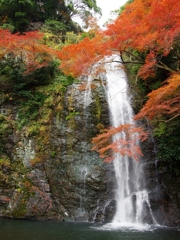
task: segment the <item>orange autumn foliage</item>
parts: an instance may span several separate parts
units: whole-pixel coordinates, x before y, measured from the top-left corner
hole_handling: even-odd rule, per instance
[[[179,72],[180,54],[179,50],[180,38],[180,1],[174,0],[134,0],[132,4],[127,5],[124,11],[118,17],[115,21],[108,25],[106,30],[99,32],[95,38],[91,39],[86,38],[81,42],[75,45],[71,45],[63,48],[59,56],[62,61],[61,67],[65,74],[70,75],[77,76],[88,73],[91,69],[91,67],[104,57],[113,54],[114,51],[123,55],[123,53],[129,53],[131,57],[132,50],[135,50],[144,57],[139,58],[137,57],[134,62],[140,65],[137,75],[144,79],[155,76],[157,68],[163,69],[170,73],[170,76],[159,89],[153,91],[148,95],[149,99],[135,119],[139,119],[146,116],[150,119],[156,119],[161,120],[162,115],[165,115],[165,120],[169,121],[180,115],[179,96],[180,75]],[[130,125],[126,124],[115,129],[111,128],[107,130],[102,134],[93,139],[93,143],[96,144],[93,149],[99,152],[100,156],[109,160],[111,159],[112,152],[117,152],[123,155],[127,155],[137,160],[137,155],[141,155],[140,150],[133,139],[121,139],[111,145],[110,140],[113,135],[123,131],[127,132],[133,130]],[[172,62],[168,66],[168,62],[163,62],[163,58],[167,57],[171,52],[173,55]],[[129,145],[133,149],[131,152]]]
[[[57,52],[43,44],[40,43],[40,39],[41,39],[43,35],[36,31],[34,32],[28,32],[21,35],[19,33],[15,34],[12,34],[7,30],[0,29],[0,60],[9,56],[14,59],[15,62],[21,62],[22,66],[24,66],[25,70],[24,74],[27,74],[37,69],[47,65],[52,61],[53,57],[53,56],[57,56]]]
[[[89,84],[91,85],[89,87],[87,83],[83,83],[79,85],[78,89],[81,91],[85,91],[89,88],[88,87],[92,89],[96,89],[97,87],[98,86],[93,83]]]
[[[177,74],[172,74],[165,82],[163,86],[157,89],[148,94],[149,99],[141,110],[135,117],[136,120],[140,119],[144,117],[151,119],[161,120],[162,116],[166,116],[166,120],[167,122],[179,116],[180,116],[180,74],[176,73]]]
[[[127,156],[132,158],[136,160],[137,161],[142,154],[139,144],[138,145],[139,140],[143,141],[147,139],[147,134],[139,127],[134,126],[136,125],[130,124],[123,124],[116,128],[112,127],[108,129],[104,129],[102,134],[97,135],[97,136],[92,139],[92,143],[94,144],[93,150],[97,151],[100,155],[100,157],[105,159],[106,162],[111,162],[114,158],[114,153],[117,153],[122,155],[123,156]],[[117,137],[119,133],[123,133],[122,136]],[[113,137],[114,139],[113,143],[111,143],[112,139]]]
[[[172,0],[135,0],[132,4],[128,5],[119,17],[111,24],[110,24],[104,34],[109,37],[109,47],[122,53],[131,49],[135,49],[140,52],[150,52],[147,55],[144,63],[139,70],[138,75],[145,79],[152,74],[154,74],[155,68],[161,68],[165,69],[169,71],[174,71],[161,62],[161,58],[168,55],[173,48],[174,44],[179,41],[180,29],[180,1]]]
[[[144,62],[139,70],[138,75],[145,79],[149,76],[155,73],[156,68],[162,68],[173,72],[173,69],[162,63],[161,58],[168,55],[178,41],[179,43],[180,27],[180,1],[174,0],[135,0],[132,4],[127,4],[125,9],[115,21],[108,25],[106,30],[97,32],[96,37],[91,39],[87,38],[77,44],[70,45],[63,48],[59,56],[61,60],[61,68],[65,74],[77,76],[85,74],[89,71],[91,66],[97,62],[105,56],[110,55],[115,51],[121,53],[130,51],[134,49],[140,52],[148,52]]]
[[[111,44],[114,48],[122,50],[129,46],[138,50],[143,51],[146,49],[151,49],[165,52],[169,50],[175,38],[179,35],[180,31],[179,27],[180,21],[180,2],[175,0],[136,0],[131,4],[127,5],[125,9],[119,17],[113,23],[108,26],[106,33],[111,39]]]
[[[81,42],[72,45],[66,46],[60,51],[59,55],[58,55],[61,60],[61,65],[60,67],[65,74],[67,75],[71,75],[76,77],[84,74],[88,74],[88,73],[93,65],[103,58],[104,55],[110,55],[112,54],[107,45],[107,41],[104,39],[102,34],[97,34],[97,36],[91,39],[87,38],[83,39]]]

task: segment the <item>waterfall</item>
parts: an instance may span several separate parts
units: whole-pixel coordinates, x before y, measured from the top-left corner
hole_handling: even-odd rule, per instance
[[[86,218],[85,202],[86,192],[86,177],[88,173],[88,169],[87,166],[81,166],[79,170],[79,176],[81,181],[82,181],[80,185],[81,192],[80,192],[79,196],[80,200],[79,207],[77,213],[77,219],[81,220],[81,219],[85,220]]]
[[[150,205],[147,191],[145,188],[145,180],[143,170],[143,164],[134,160],[127,156],[122,156],[119,154],[115,154],[114,164],[115,174],[117,186],[115,199],[117,204],[116,208],[116,212],[111,225],[130,226],[139,225],[143,225],[148,214],[151,219],[151,223],[156,224],[157,223],[153,216]],[[107,94],[107,98],[109,106],[111,125],[117,127],[123,124],[134,124],[133,115],[133,111],[130,104],[130,98],[128,94],[128,86],[125,72],[121,68],[120,58],[116,55],[114,63],[111,59],[105,65],[106,72],[105,77],[107,82],[106,87]],[[115,135],[113,141],[123,137],[123,132]]]
[[[115,201],[116,199],[116,212],[111,224],[105,224],[111,227],[131,227],[140,228],[150,223],[154,225],[158,225],[153,215],[150,204],[148,193],[145,187],[145,179],[142,160],[136,161],[127,156],[123,156],[118,153],[114,155],[114,160],[113,160],[116,182]],[[133,112],[130,101],[131,99],[128,93],[128,86],[126,74],[122,67],[120,56],[114,55],[96,64],[92,69],[92,74],[88,77],[85,95],[84,109],[86,109],[91,101],[91,85],[94,78],[100,79],[105,90],[109,107],[110,120],[113,127],[118,127],[123,124],[135,124],[133,117]],[[114,136],[112,140],[115,141],[124,137],[124,133],[119,133]],[[100,65],[101,68],[104,64],[104,72],[96,75],[97,70]],[[95,217],[99,208],[99,204],[97,204],[97,208],[94,215]]]

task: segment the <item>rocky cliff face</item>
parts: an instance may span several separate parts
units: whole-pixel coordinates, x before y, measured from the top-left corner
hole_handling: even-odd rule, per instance
[[[49,219],[95,221],[105,221],[112,218],[114,208],[111,206],[111,212],[109,208],[113,194],[112,187],[113,181],[111,178],[113,169],[111,164],[104,164],[95,152],[91,151],[92,146],[91,139],[98,133],[100,129],[109,125],[108,109],[104,92],[101,84],[97,80],[92,91],[92,97],[84,110],[84,92],[80,91],[78,84],[74,84],[68,87],[62,98],[58,93],[54,94],[52,104],[40,113],[37,121],[19,128],[18,119],[18,110],[19,106],[14,104],[7,96],[1,96],[1,117],[0,121],[1,125],[1,145],[3,152],[0,161],[0,215],[9,217],[22,218]],[[60,97],[61,104],[57,103]],[[43,111],[49,112],[43,115]]]
[[[36,121],[30,121],[25,124],[20,121],[19,114],[20,103],[15,103],[11,97],[6,95],[1,95],[0,108],[0,149],[2,153],[0,160],[0,216],[19,218],[71,220],[80,221],[96,221],[105,222],[111,220],[115,211],[114,188],[115,184],[113,168],[112,164],[107,164],[102,162],[97,153],[91,151],[92,146],[91,139],[103,128],[109,126],[108,108],[103,87],[97,79],[93,84],[92,92],[92,96],[86,104],[86,108],[84,110],[84,92],[80,91],[79,83],[68,86],[65,92],[61,93],[57,88],[50,93],[43,105],[39,110]],[[160,162],[155,161],[156,157],[153,140],[149,139],[143,146],[145,171],[149,193],[151,206],[155,217],[160,224],[175,226],[180,225],[179,195],[178,180],[173,176],[169,176],[167,168],[162,168]]]
[[[157,158],[158,147],[154,139],[150,135],[149,138],[142,146],[142,148],[144,155],[144,159],[143,157],[146,180],[146,184],[149,194],[149,198],[152,211],[154,216],[156,220],[160,225],[169,226],[180,226],[180,211],[179,198],[180,194],[179,187],[179,181],[177,177],[172,175],[169,171],[167,166],[163,166],[162,161]]]

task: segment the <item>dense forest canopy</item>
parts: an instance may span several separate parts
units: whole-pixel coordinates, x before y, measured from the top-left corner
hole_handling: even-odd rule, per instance
[[[73,16],[77,15],[84,20],[88,16],[92,15],[93,12],[100,13],[100,8],[97,7],[96,0],[75,0],[71,1],[65,0],[23,0],[24,1],[18,0],[0,0],[0,25],[4,27],[4,28],[9,27],[14,32],[18,32],[17,31],[21,32],[26,31],[31,23],[38,22],[43,22],[48,19],[58,20],[66,25],[68,25],[72,28],[76,26],[73,25],[72,18]]]

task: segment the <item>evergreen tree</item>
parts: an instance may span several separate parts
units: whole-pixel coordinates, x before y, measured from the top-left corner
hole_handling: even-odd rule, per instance
[[[95,0],[78,1],[54,0],[0,0],[0,26],[4,28],[9,28],[13,32],[22,32],[26,31],[30,23],[35,22],[43,22],[48,19],[51,19],[59,21],[67,25],[73,26],[72,21],[72,16],[77,15],[84,19],[86,15],[86,17],[90,15],[92,11],[96,12],[100,12],[100,10],[97,6]]]

